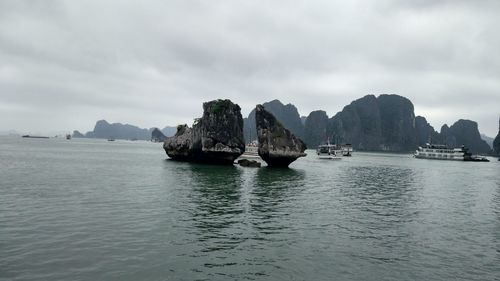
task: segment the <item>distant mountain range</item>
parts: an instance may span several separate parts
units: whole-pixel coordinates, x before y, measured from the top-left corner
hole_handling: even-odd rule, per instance
[[[100,138],[107,139],[111,138],[118,139],[141,140],[152,140],[152,133],[156,128],[152,128],[148,129],[140,128],[136,126],[128,124],[114,123],[108,123],[105,119],[97,121],[93,130],[83,134],[78,131],[73,131],[73,138]],[[174,135],[176,131],[176,127],[167,126],[161,130],[161,133],[167,137]]]
[[[407,98],[397,95],[368,95],[352,102],[330,118],[326,112],[321,110],[312,111],[307,117],[300,116],[297,108],[292,104],[284,104],[278,100],[273,100],[262,104],[270,112],[289,130],[304,141],[309,148],[314,148],[318,145],[328,140],[332,143],[351,143],[356,150],[405,152],[414,150],[419,146],[428,142],[444,144],[455,147],[465,145],[474,153],[486,154],[491,152],[491,146],[497,144],[496,151],[500,155],[500,132],[495,141],[479,133],[477,123],[473,121],[460,119],[450,127],[444,123],[439,133],[428,123],[425,117],[415,116],[413,103]],[[128,124],[114,123],[110,124],[105,120],[99,120],[92,131],[82,134],[75,130],[72,137],[130,139],[162,141],[166,137],[175,135],[177,127],[167,126],[160,130],[155,128],[145,129]],[[255,110],[252,110],[244,122],[244,135],[247,142],[256,139]]]
[[[429,125],[425,118],[414,114],[414,107],[410,100],[398,95],[381,95],[377,97],[372,94],[353,101],[330,119],[325,111],[317,110],[310,113],[305,119],[301,118],[296,107],[291,104],[284,105],[278,99],[262,104],[269,111],[287,128],[305,141],[309,148],[314,148],[318,145],[328,140],[332,143],[351,143],[356,150],[377,151],[387,151],[402,152],[415,150],[417,146],[429,142],[445,144],[455,147],[465,145],[474,153],[486,154],[491,152],[491,147],[481,138],[476,122],[468,120],[459,120],[449,127],[445,123],[438,134],[433,127]],[[256,135],[255,126],[255,112],[253,111],[244,120],[244,133],[247,141],[254,140]]]

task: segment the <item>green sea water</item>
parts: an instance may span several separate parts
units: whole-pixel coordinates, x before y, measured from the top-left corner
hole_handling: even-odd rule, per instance
[[[414,159],[408,154],[356,153],[339,161],[317,160],[313,151],[286,169],[228,167],[181,163],[168,160],[160,143],[74,139],[23,139],[19,137],[0,137],[0,280],[498,280],[500,276],[500,162],[474,163]]]

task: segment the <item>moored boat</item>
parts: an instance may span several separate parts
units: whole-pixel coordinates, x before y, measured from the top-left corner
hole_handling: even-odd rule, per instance
[[[21,136],[24,138],[36,138],[47,139],[50,137],[44,136],[40,136],[26,135]]]
[[[319,159],[336,160],[340,160],[341,158],[342,157],[336,153],[338,152],[334,149],[336,148],[335,145],[327,144],[325,145],[319,145],[316,151],[317,155]]]
[[[321,156],[320,158],[326,159],[330,159],[333,157],[338,157],[336,158],[344,157],[348,157],[352,156],[353,150],[353,148],[351,144],[331,144],[328,140],[327,144],[323,144],[318,146],[317,151],[318,156],[322,155]],[[329,154],[331,156],[328,156],[328,152]]]

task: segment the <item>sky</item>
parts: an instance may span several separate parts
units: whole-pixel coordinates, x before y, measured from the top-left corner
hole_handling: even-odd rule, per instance
[[[20,132],[89,131],[99,119],[136,125],[140,127],[161,127],[191,122],[201,115],[203,102],[219,98],[228,98],[240,105],[244,117],[258,104],[275,99],[294,104],[303,116],[321,108],[331,117],[352,101],[368,94],[398,94],[408,98],[414,103],[416,115],[424,116],[438,131],[444,123],[450,125],[459,119],[477,120],[481,132],[493,137],[498,133],[500,110],[500,16],[500,1],[448,1],[430,0],[398,1],[388,0],[366,1],[223,0],[213,1],[170,0],[152,1],[97,0],[75,1],[1,0],[0,5],[0,131],[15,129]]]

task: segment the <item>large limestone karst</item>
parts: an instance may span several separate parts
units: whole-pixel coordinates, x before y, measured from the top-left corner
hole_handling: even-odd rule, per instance
[[[364,150],[380,150],[381,138],[381,124],[380,113],[376,97],[372,95],[368,95],[355,101],[354,101],[330,119],[328,131],[330,139],[337,143],[351,143],[355,149]]]
[[[259,144],[258,151],[259,156],[267,163],[269,167],[288,167],[290,163],[291,163],[300,157],[307,156],[304,152],[306,148],[306,144],[287,129],[269,112],[261,105],[257,105],[255,112],[255,118],[257,130],[257,135]]]
[[[478,154],[486,154],[491,152],[491,148],[489,146],[481,137],[478,128],[477,122],[469,120],[460,119],[451,126],[443,125],[441,132],[441,137],[444,143],[451,147],[458,147],[464,145],[468,148],[471,153]]]
[[[243,121],[240,107],[229,100],[219,100],[221,99],[203,103],[203,116],[197,120],[191,129],[186,125],[178,126],[176,135],[166,139],[164,143],[164,148],[168,156],[174,160],[178,160],[218,164],[233,164],[234,160],[240,156],[245,150],[245,145],[243,135]]]
[[[414,122],[415,118],[413,104],[406,98],[396,95],[380,95],[378,98],[373,95],[368,95],[360,99],[354,101],[330,119],[328,131],[330,139],[342,143],[351,143],[355,149],[364,150],[376,150],[407,151],[415,149],[417,140]]]
[[[328,121],[328,116],[326,112],[321,110],[317,110],[310,113],[308,117],[305,119],[304,132],[304,140],[307,146],[311,148],[315,148],[319,145],[328,141],[327,133]]]

